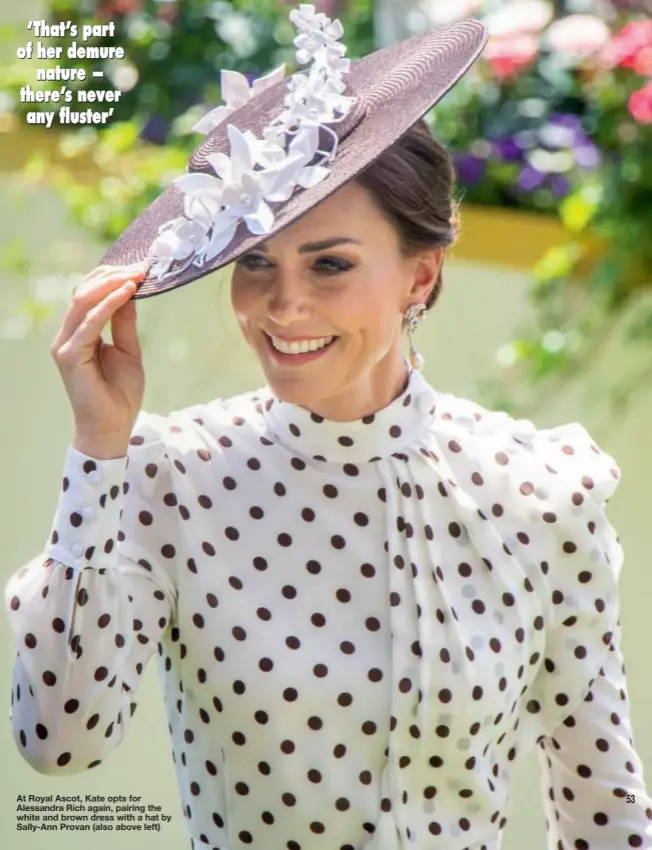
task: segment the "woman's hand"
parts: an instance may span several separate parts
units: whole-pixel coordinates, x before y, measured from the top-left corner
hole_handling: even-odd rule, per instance
[[[136,304],[131,299],[137,287],[136,282],[144,277],[147,269],[146,262],[127,266],[101,266],[92,271],[76,289],[59,331],[51,347],[51,353],[60,373],[73,410],[75,426],[74,448],[98,460],[126,456],[130,436],[142,404],[145,380],[136,324]],[[112,345],[102,342],[101,333],[111,320]]]

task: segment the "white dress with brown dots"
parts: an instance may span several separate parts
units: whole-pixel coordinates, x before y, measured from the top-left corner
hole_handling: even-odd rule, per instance
[[[405,393],[377,414],[356,422],[334,423],[272,398],[269,388],[162,416],[141,413],[125,460],[95,461],[69,448],[55,525],[44,553],[16,573],[5,586],[5,604],[18,645],[12,696],[12,726],[21,755],[39,771],[66,776],[101,764],[127,733],[144,667],[157,654],[183,808],[193,850],[497,850],[508,817],[516,759],[538,745],[550,850],[617,850],[652,847],[652,809],[632,735],[619,637],[617,583],[623,552],[602,508],[617,486],[618,468],[577,423],[546,430],[433,389],[420,373],[412,373]]]

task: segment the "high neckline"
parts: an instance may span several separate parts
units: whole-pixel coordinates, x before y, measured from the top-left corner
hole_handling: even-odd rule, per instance
[[[358,463],[373,462],[400,453],[421,440],[428,432],[435,414],[437,394],[420,372],[408,368],[408,380],[402,393],[383,409],[357,420],[343,422],[328,420],[295,404],[279,400],[267,386],[260,394],[261,405],[260,409],[270,433],[293,452],[319,461],[339,463]]]

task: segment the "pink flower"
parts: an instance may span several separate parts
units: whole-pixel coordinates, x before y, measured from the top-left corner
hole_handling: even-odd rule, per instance
[[[640,76],[647,77],[652,77],[652,46],[648,46],[639,51],[634,61],[634,69]]]
[[[652,124],[652,82],[630,95],[628,106],[630,113],[636,121],[642,124]]]
[[[610,41],[610,31],[607,25],[598,17],[591,15],[583,15],[577,14],[562,18],[553,22],[547,31],[547,37],[550,47],[554,50],[572,57],[583,58],[599,51]]]
[[[484,55],[488,60],[496,77],[503,79],[513,76],[536,59],[539,49],[539,39],[532,35],[525,34],[503,38],[491,38],[486,48]]]
[[[624,26],[622,30],[605,46],[601,58],[604,65],[609,68],[617,67],[634,68],[638,57],[641,52],[647,50],[652,44],[652,21],[634,21]]]

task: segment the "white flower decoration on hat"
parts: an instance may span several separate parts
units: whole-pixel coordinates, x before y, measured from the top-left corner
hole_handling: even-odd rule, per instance
[[[285,77],[285,63],[278,68],[264,76],[253,81],[251,88],[246,77],[240,73],[228,70],[221,70],[221,92],[226,105],[220,106],[207,113],[192,129],[196,132],[207,134],[238,109],[247,103],[252,98],[274,85]]]
[[[270,232],[274,223],[274,213],[268,204],[289,200],[297,187],[308,188],[318,184],[331,173],[322,163],[334,160],[338,141],[336,133],[325,124],[340,123],[355,103],[356,98],[344,96],[345,85],[341,76],[349,71],[350,61],[343,58],[347,48],[337,42],[344,32],[341,23],[330,19],[310,4],[302,4],[288,16],[301,32],[294,40],[298,64],[313,62],[309,72],[301,72],[289,78],[283,112],[263,130],[263,139],[258,139],[249,129],[243,132],[231,123],[226,126],[231,154],[216,153],[206,158],[216,176],[204,173],[188,173],[172,181],[184,194],[184,215],[164,223],[150,249],[154,262],[149,271],[159,282],[167,275],[175,261],[185,261],[185,266],[174,270],[175,275],[190,265],[202,266],[226,249],[234,237],[241,220],[255,236]],[[222,70],[221,79],[223,96],[226,104],[208,113],[194,127],[197,132],[208,133],[235,111],[284,77],[285,65],[254,81],[251,87],[244,75]],[[320,129],[332,138],[333,146],[329,152],[319,149]],[[316,156],[320,159],[311,165]]]

